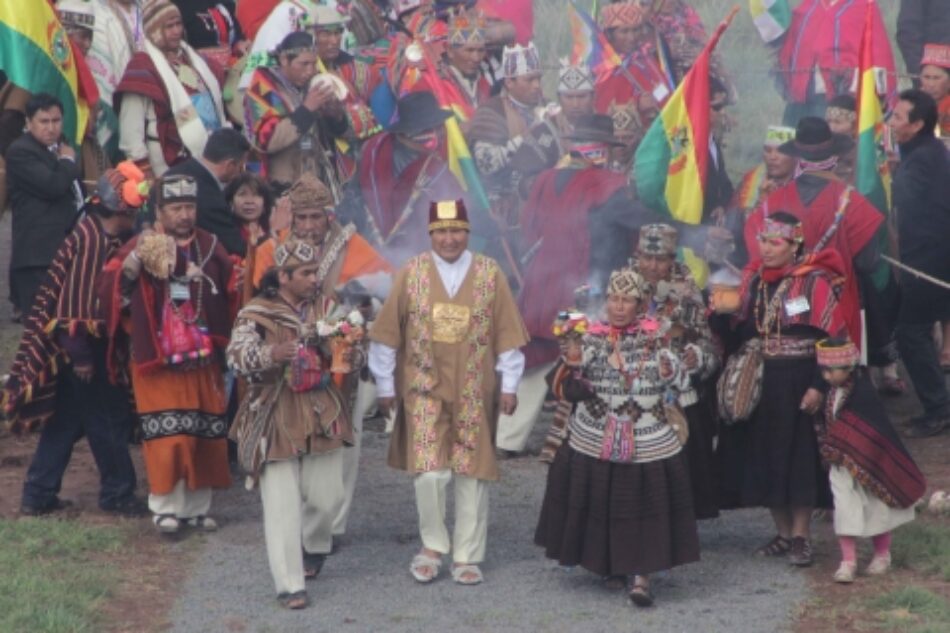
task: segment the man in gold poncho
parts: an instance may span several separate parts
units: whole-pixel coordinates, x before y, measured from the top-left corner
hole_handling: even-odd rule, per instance
[[[483,579],[480,567],[486,548],[488,508],[488,482],[499,478],[495,457],[496,407],[509,416],[517,406],[516,390],[525,364],[520,347],[528,342],[527,333],[503,273],[494,260],[468,251],[469,221],[462,201],[432,202],[428,225],[433,250],[414,257],[395,275],[394,287],[371,330],[370,368],[377,382],[380,409],[385,413],[395,405],[398,388],[399,405],[389,453],[390,466],[413,473],[422,547],[411,563],[410,572],[419,583],[429,583],[438,576],[444,554],[449,554],[454,541],[452,577],[458,584],[479,584]],[[445,524],[446,488],[454,477],[456,522],[451,542]],[[502,374],[499,399],[496,372]]]

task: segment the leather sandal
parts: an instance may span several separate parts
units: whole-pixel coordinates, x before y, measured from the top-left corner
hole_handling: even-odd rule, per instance
[[[478,565],[476,564],[458,563],[452,565],[451,574],[455,583],[468,586],[480,584],[484,581],[484,577]]]
[[[278,594],[277,599],[284,608],[297,610],[298,609],[302,609],[308,606],[308,597],[306,591],[299,591],[292,593],[284,593]]]
[[[212,532],[217,530],[218,526],[216,522],[213,518],[203,515],[198,515],[197,516],[182,520],[190,527],[197,528],[207,532]]]
[[[181,526],[181,521],[173,514],[163,513],[165,514],[157,514],[153,515],[153,522],[159,531],[164,534],[173,534],[178,532]]]
[[[434,581],[438,576],[441,569],[442,562],[441,558],[436,558],[420,552],[412,560],[410,567],[410,571],[414,579],[418,582],[425,584]]]
[[[305,580],[311,580],[316,578],[319,574],[325,562],[326,558],[326,554],[315,554],[304,551],[303,555],[304,573]]]
[[[632,603],[638,607],[649,607],[654,604],[655,598],[650,590],[649,581],[645,580],[638,576],[634,576],[629,589],[628,595]]]
[[[788,562],[792,565],[802,567],[810,566],[813,562],[813,552],[809,538],[804,537],[793,537],[791,540],[791,548],[788,554]]]
[[[791,548],[791,540],[777,534],[772,540],[756,549],[755,553],[759,556],[778,557],[787,555]]]

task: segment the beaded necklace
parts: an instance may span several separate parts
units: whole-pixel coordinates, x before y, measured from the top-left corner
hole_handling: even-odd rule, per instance
[[[190,263],[190,249],[192,242],[194,245],[198,264],[198,268],[201,273],[197,277],[197,299],[194,311],[191,317],[187,317],[181,312],[179,307],[171,297],[171,284],[166,282],[166,299],[176,317],[186,324],[191,326],[198,321],[202,313],[203,303],[203,290],[205,278],[203,271],[204,266],[210,258],[213,251],[213,247],[207,257],[203,259],[200,249],[200,244],[197,236],[193,236],[192,240],[184,250],[187,262]],[[194,279],[189,278],[187,274],[183,277],[172,276],[173,281],[188,284]]]
[[[767,296],[767,283],[760,277],[756,301],[754,307],[753,317],[757,331],[764,339],[767,346],[771,330],[774,324],[776,333],[776,342],[781,343],[781,323],[780,312],[784,297],[792,280],[789,276],[781,280],[770,301]],[[764,307],[764,315],[759,314]]]

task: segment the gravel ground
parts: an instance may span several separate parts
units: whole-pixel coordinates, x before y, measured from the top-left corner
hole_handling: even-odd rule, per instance
[[[427,586],[417,584],[408,573],[408,564],[419,545],[410,477],[385,466],[386,436],[371,430],[365,435],[360,477],[347,537],[337,554],[329,558],[318,579],[307,584],[312,606],[302,611],[286,611],[277,605],[266,559],[259,496],[238,485],[216,496],[212,511],[223,527],[219,532],[201,537],[206,540],[172,614],[175,632],[419,631],[496,632],[548,631],[727,632],[734,633],[770,632],[788,629],[794,607],[806,597],[806,577],[783,562],[756,558],[749,553],[771,535],[770,521],[763,511],[739,511],[701,524],[702,561],[657,576],[653,582],[658,605],[645,611],[632,606],[621,591],[607,591],[599,578],[579,568],[567,572],[546,559],[532,541],[548,468],[532,457],[503,461],[502,481],[492,487],[488,555],[483,567],[487,582],[477,587],[456,586],[450,579],[445,562],[439,581]]]

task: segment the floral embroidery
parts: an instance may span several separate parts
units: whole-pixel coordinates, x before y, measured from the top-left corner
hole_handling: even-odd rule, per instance
[[[414,333],[409,342],[409,362],[414,369],[407,399],[413,425],[414,469],[420,472],[427,472],[441,467],[435,426],[438,419],[438,406],[431,394],[435,386],[434,361],[432,346],[432,313],[430,280],[433,273],[431,255],[425,254],[408,261],[407,290],[409,301],[409,330]],[[468,336],[464,384],[456,425],[456,432],[451,455],[451,467],[457,472],[466,474],[474,471],[474,453],[477,446],[480,428],[485,416],[482,388],[484,363],[490,340],[491,314],[496,288],[497,268],[493,261],[480,255],[475,255],[472,265],[474,276],[474,304]]]
[[[491,311],[494,301],[496,286],[497,271],[493,261],[477,254],[472,263],[474,274],[474,297],[475,303],[472,315],[464,382],[460,411],[456,425],[456,437],[452,453],[452,467],[457,473],[468,474],[474,470],[474,456],[481,424],[485,416],[482,386],[484,361],[489,344],[489,338],[491,327]]]

